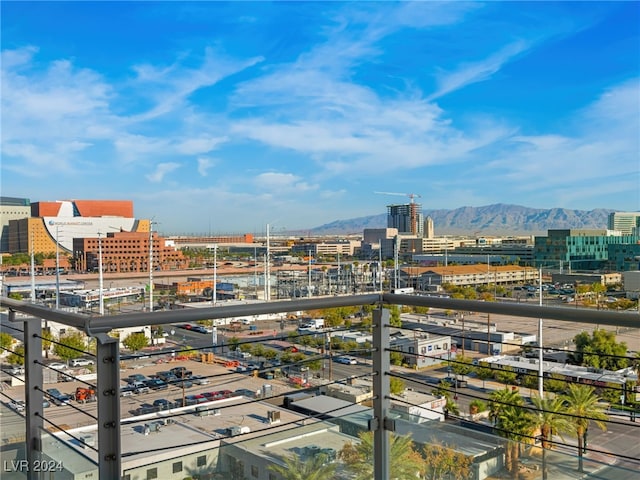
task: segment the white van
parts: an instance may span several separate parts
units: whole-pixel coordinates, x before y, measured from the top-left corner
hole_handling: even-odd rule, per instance
[[[230,351],[229,356],[236,358],[247,359],[251,358],[251,354],[247,352],[243,352],[239,350],[234,350],[236,351]]]

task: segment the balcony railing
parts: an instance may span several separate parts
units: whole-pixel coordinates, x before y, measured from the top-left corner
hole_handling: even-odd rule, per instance
[[[389,310],[382,307],[390,305],[439,308],[462,312],[474,312],[514,316],[527,323],[534,319],[542,325],[544,319],[629,329],[640,329],[640,320],[637,314],[542,306],[516,303],[501,303],[460,300],[448,298],[390,294],[365,294],[228,306],[218,306],[209,308],[138,313],[92,317],[42,307],[37,305],[5,298],[1,298],[1,306],[9,310],[9,320],[16,325],[23,324],[26,374],[25,379],[26,410],[25,417],[25,436],[26,462],[23,466],[28,478],[52,478],[41,474],[55,475],[56,461],[61,460],[60,452],[65,451],[65,462],[73,461],[64,447],[65,439],[50,432],[62,427],[46,416],[42,407],[44,400],[55,400],[43,389],[43,370],[47,368],[42,357],[42,320],[56,322],[78,329],[95,340],[97,412],[97,439],[77,438],[82,433],[70,434],[73,442],[81,442],[87,454],[74,453],[77,462],[95,462],[101,479],[113,480],[127,474],[122,465],[123,454],[121,445],[123,420],[121,414],[119,340],[109,335],[113,329],[151,325],[163,325],[257,315],[356,306],[371,305],[375,307],[372,326],[373,338],[370,355],[373,385],[372,410],[365,429],[373,433],[373,474],[376,479],[388,479],[391,466],[390,451],[390,433],[408,433],[413,426],[391,409],[390,379],[400,374],[391,370],[390,357],[390,331]],[[42,465],[51,470],[43,473]],[[235,448],[242,448],[242,443],[238,443]]]

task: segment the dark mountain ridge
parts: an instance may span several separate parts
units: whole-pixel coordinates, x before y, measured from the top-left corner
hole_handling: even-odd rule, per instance
[[[437,209],[421,211],[426,219],[427,215],[433,218],[436,235],[449,234],[462,234],[471,235],[479,233],[487,235],[522,235],[545,234],[548,229],[607,229],[608,214],[615,210],[606,209],[580,210],[559,208],[539,209],[507,204],[495,204],[478,207],[466,206],[451,210]],[[381,214],[336,221],[310,229],[312,234],[319,235],[359,233],[368,228],[386,228],[386,214]]]

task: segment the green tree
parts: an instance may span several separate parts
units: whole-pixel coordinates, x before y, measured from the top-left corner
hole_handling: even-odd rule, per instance
[[[128,335],[122,342],[124,346],[132,352],[136,352],[148,346],[148,340],[144,333],[140,332],[136,332]]]
[[[231,351],[236,351],[240,342],[239,338],[235,336],[234,336],[230,338],[229,338],[228,342],[229,348]]]
[[[507,385],[512,385],[516,383],[517,378],[517,374],[514,372],[502,370],[498,370],[500,371],[496,371],[495,376],[496,380]]]
[[[327,456],[322,454],[315,455],[308,458],[303,461],[300,456],[294,453],[287,457],[280,457],[281,465],[275,464],[269,465],[269,470],[279,475],[284,480],[323,480],[334,477],[337,464],[329,462]]]
[[[575,352],[572,355],[573,360],[579,365],[590,366],[615,371],[628,367],[628,359],[626,358],[627,344],[623,342],[618,343],[614,333],[601,329],[595,329],[591,336],[586,332],[582,332],[574,337],[574,342],[576,346]]]
[[[1,348],[3,352],[10,349],[13,344],[14,340],[14,338],[8,333],[4,332],[0,332],[0,348]]]
[[[423,467],[422,457],[414,450],[412,439],[408,436],[400,436],[390,433],[389,442],[390,478],[398,480],[414,480]],[[345,444],[339,455],[347,467],[354,475],[355,480],[369,480],[373,478],[373,437],[373,433],[367,431],[360,434],[360,443],[354,446],[349,442]]]
[[[402,323],[400,314],[400,310],[398,306],[396,305],[390,305],[392,306],[388,307],[390,311],[390,325],[396,327],[401,327]]]
[[[10,364],[23,366],[25,362],[25,348],[23,344],[14,346],[11,352],[7,357],[7,362]]]
[[[471,467],[473,462],[472,458],[456,451],[448,445],[434,444],[427,444],[423,446],[422,453],[424,458],[424,462],[422,475],[425,480],[439,480],[443,479],[456,480],[464,480],[470,478],[472,473]]]
[[[509,472],[513,475],[517,472],[518,461],[521,449],[521,445],[526,441],[530,442],[535,426],[534,416],[521,406],[512,406],[504,405],[497,417],[497,426],[498,434],[509,440],[505,454],[505,463]]]
[[[405,388],[405,382],[401,379],[397,377],[392,376],[391,378],[390,376],[390,393],[396,395],[400,395],[404,392]]]
[[[566,381],[563,375],[557,373],[553,373],[543,380],[544,388],[545,391],[554,392],[563,392],[566,386]]]
[[[451,363],[451,369],[456,376],[461,375],[463,378],[474,370],[472,363],[472,358],[462,355],[456,355],[455,361]]]
[[[272,349],[265,349],[264,357],[267,361],[271,361],[275,359],[278,355],[278,352]]]
[[[260,343],[255,343],[251,348],[251,355],[259,359],[265,356],[266,350],[264,346]]]
[[[509,407],[523,407],[524,402],[518,391],[508,388],[493,391],[489,396],[490,403],[489,405],[490,409],[489,418],[494,422],[494,426],[498,424],[498,419],[504,410]]]
[[[308,335],[303,335],[299,337],[298,342],[299,343],[304,347],[306,352],[307,348],[308,347],[311,345],[312,341],[312,337]]]
[[[401,353],[403,352],[395,351],[391,351],[390,354],[390,362],[392,365],[401,366],[403,362],[405,356]]]
[[[485,386],[485,381],[493,377],[493,372],[491,368],[480,366],[475,369],[476,377],[481,380],[482,380],[483,384],[483,391],[486,387]]]
[[[470,402],[469,406],[469,410],[470,414],[472,414],[482,412],[487,410],[487,406],[485,402],[479,399],[475,399]]]
[[[544,450],[553,449],[553,436],[558,435],[564,441],[563,433],[570,431],[571,425],[568,418],[564,413],[565,408],[563,399],[558,396],[551,397],[547,395],[543,397],[533,396],[532,401],[537,410],[533,413],[535,425],[540,431],[541,445]],[[543,451],[542,457],[543,461],[542,469],[543,473],[543,480],[547,479],[546,459]]]
[[[583,457],[588,428],[592,422],[602,430],[606,431],[606,421],[608,417],[604,412],[604,406],[599,403],[600,398],[596,395],[593,387],[586,385],[571,383],[568,387],[567,392],[561,397],[565,405],[565,413],[570,416],[569,421],[572,426],[572,432],[576,435],[578,442],[578,471],[583,473]]]
[[[54,344],[54,353],[60,358],[68,362],[70,360],[82,356],[87,349],[87,342],[84,334],[80,332],[71,332],[59,337],[58,343]]]
[[[535,373],[528,373],[520,375],[521,386],[525,388],[535,389],[539,386],[538,375]]]
[[[48,359],[50,348],[51,350],[52,343],[53,339],[54,341],[54,336],[50,328],[47,328],[42,330],[42,347],[45,352],[46,359],[47,357]]]

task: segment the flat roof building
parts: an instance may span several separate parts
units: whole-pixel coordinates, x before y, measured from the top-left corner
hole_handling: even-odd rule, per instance
[[[0,253],[9,253],[9,222],[12,220],[17,220],[27,218],[30,216],[31,210],[30,200],[26,198],[17,198],[0,196]]]

